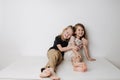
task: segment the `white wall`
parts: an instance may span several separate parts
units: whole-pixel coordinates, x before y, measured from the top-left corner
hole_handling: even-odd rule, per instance
[[[120,25],[119,23],[120,19],[120,1],[118,0],[58,0],[8,0],[0,0],[0,13],[1,11],[0,15],[0,49],[0,59],[3,60],[6,58],[9,59],[13,58],[13,56],[17,56],[17,57],[21,55],[26,56],[46,56],[46,54],[48,49],[52,44],[54,40],[54,37],[61,32],[63,28],[71,24],[73,25],[79,22],[83,23],[86,27],[88,33],[90,45],[90,52],[92,56],[99,56],[106,57],[116,65],[120,67],[119,61],[120,61],[118,56],[120,56],[119,51],[120,53],[120,48],[119,50],[120,44],[120,39],[119,35]]]

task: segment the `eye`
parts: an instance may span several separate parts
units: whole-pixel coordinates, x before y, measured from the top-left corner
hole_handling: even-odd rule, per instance
[[[69,34],[69,32],[65,32],[68,34]]]
[[[81,29],[78,29],[78,31],[81,31]]]

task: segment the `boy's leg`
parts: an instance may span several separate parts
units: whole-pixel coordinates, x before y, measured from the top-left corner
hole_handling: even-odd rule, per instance
[[[48,67],[53,68],[54,72],[55,71],[58,63],[59,57],[60,59],[59,51],[52,49],[48,51],[48,60],[49,60],[47,65],[45,66]]]
[[[59,55],[57,66],[63,61],[63,58],[61,52],[58,51],[58,55]]]
[[[49,50],[47,56],[48,54],[48,60],[49,60],[45,68],[45,70],[44,69],[42,73],[44,74],[39,75],[45,77],[49,77],[53,80],[59,80],[61,79],[57,76],[56,75],[55,71],[57,66],[58,63],[59,65],[59,59],[61,62],[61,56],[58,54],[61,54],[59,51],[53,49]],[[50,71],[51,75],[47,76],[49,74],[43,72],[46,71],[46,69],[50,68],[48,69],[52,68],[51,69]]]

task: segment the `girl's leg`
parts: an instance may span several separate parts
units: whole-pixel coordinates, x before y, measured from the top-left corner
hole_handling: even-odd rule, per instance
[[[73,50],[73,52],[76,58],[77,61],[78,59],[81,63],[83,59],[81,54],[76,50]]]

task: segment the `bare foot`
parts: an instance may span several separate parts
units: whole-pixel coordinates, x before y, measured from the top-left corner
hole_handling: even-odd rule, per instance
[[[57,76],[51,76],[50,78],[53,80],[59,80],[61,79]]]
[[[76,71],[81,72],[81,68],[79,67],[74,67],[73,70]]]
[[[60,80],[60,77],[58,77],[52,68],[50,70],[52,74],[51,74],[50,78],[53,80]]]
[[[74,71],[82,72],[86,72],[87,71],[87,67],[85,63],[81,63],[83,64],[79,64],[79,66],[73,68]]]
[[[84,72],[86,71],[82,68],[80,67],[76,67],[75,66],[74,71],[83,72]]]
[[[45,69],[40,75],[41,79],[42,78],[50,77],[52,74],[49,69]]]

